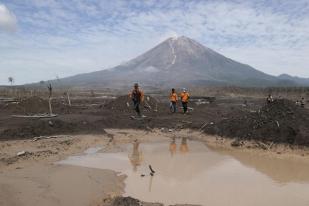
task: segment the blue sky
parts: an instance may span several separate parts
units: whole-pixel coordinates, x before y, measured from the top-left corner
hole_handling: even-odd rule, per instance
[[[220,0],[182,0],[144,0],[32,0],[0,0],[0,84],[8,84],[7,78],[13,75],[16,84],[52,79],[57,76],[62,77],[109,68],[124,62],[144,52],[169,37],[177,35],[183,35],[192,38],[232,59],[248,64],[264,72],[275,75],[283,73],[305,77],[309,77],[309,0],[232,0],[228,1]]]

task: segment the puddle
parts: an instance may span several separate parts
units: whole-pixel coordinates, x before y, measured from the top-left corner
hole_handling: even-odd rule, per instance
[[[116,152],[102,153],[95,149],[89,151],[80,156],[72,156],[58,163],[63,164],[67,164],[93,168],[108,169],[120,172],[128,176],[125,181],[126,185],[125,190],[125,196],[131,196],[147,202],[160,202],[166,205],[173,204],[191,204],[221,206],[233,205],[238,206],[258,206],[263,205],[282,206],[286,205],[309,206],[309,165],[292,160],[284,160],[273,158],[246,154],[244,153],[217,151],[210,149],[203,143],[182,138],[181,139],[152,143],[141,143],[135,142],[129,145],[123,145],[120,152]],[[150,164],[155,172],[154,176],[150,176],[150,170],[148,166]],[[141,177],[142,173],[146,176]]]

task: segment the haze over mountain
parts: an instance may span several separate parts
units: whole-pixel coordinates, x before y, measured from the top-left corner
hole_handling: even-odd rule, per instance
[[[145,53],[127,62],[116,67],[104,70],[83,74],[61,79],[62,84],[67,85],[85,87],[121,87],[130,85],[135,82],[138,82],[144,86],[159,87],[195,86],[208,85],[224,85],[247,86],[288,86],[297,85],[295,78],[281,78],[269,75],[255,69],[248,65],[237,62],[222,55],[214,51],[187,37],[182,36],[180,37],[171,37]]]
[[[295,76],[293,76],[286,74],[282,74],[277,77],[283,81],[290,81],[295,82],[299,85],[304,86],[309,86],[309,78],[303,78]]]

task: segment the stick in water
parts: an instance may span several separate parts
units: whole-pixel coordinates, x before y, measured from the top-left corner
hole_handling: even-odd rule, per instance
[[[155,172],[152,168],[150,164],[149,166],[150,171],[151,169],[151,173],[155,173]]]

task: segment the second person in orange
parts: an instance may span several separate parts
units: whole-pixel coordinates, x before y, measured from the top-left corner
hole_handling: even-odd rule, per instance
[[[183,109],[183,113],[186,114],[187,112],[188,107],[187,107],[190,96],[186,89],[184,87],[183,90],[181,94],[180,95],[181,100]]]

